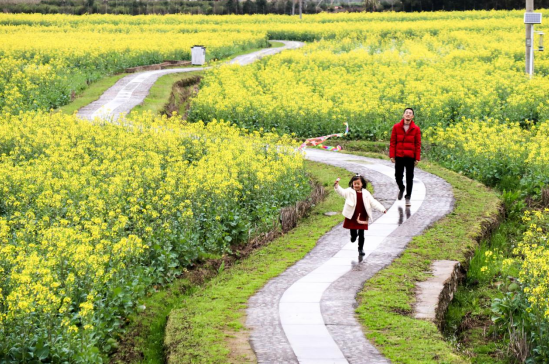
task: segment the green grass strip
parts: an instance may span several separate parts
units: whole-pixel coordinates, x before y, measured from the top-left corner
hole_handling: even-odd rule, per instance
[[[190,72],[174,73],[165,75],[159,78],[151,88],[148,95],[144,100],[142,104],[134,107],[129,115],[130,118],[134,114],[145,112],[143,111],[151,112],[155,115],[160,114],[163,110],[170,97],[173,85],[177,82],[201,74],[203,71],[194,71]]]
[[[99,99],[102,94],[111,87],[120,79],[128,75],[128,73],[122,73],[116,75],[105,77],[93,83],[79,94],[76,97],[72,102],[57,109],[59,111],[66,114],[71,115],[78,111],[81,108]]]
[[[456,260],[466,264],[486,228],[497,221],[501,204],[498,194],[479,183],[457,173],[452,172],[434,164],[422,161],[419,167],[442,178],[452,185],[455,201],[455,210],[436,223],[422,235],[414,237],[403,254],[388,267],[377,274],[367,282],[358,296],[359,304],[357,311],[367,337],[385,356],[395,363],[466,363],[470,360],[457,354],[451,344],[446,341],[434,323],[413,318],[412,314],[416,296],[416,282],[426,280],[430,275],[430,265],[435,260]],[[360,155],[365,153],[355,152]]]
[[[311,175],[326,187],[328,194],[324,201],[314,207],[308,217],[301,220],[296,228],[255,251],[229,268],[219,270],[219,274],[202,285],[195,285],[184,279],[180,279],[149,297],[142,303],[146,308],[144,312],[131,318],[128,332],[132,341],[131,350],[117,354],[115,362],[163,363],[165,359],[164,342],[169,350],[169,361],[175,363],[243,363],[249,361],[244,357],[234,355],[234,348],[230,347],[231,336],[235,333],[241,334],[246,332],[244,325],[246,303],[250,297],[270,280],[304,257],[316,244],[317,240],[343,220],[342,215],[324,216],[324,212],[341,210],[343,202],[333,191],[333,182],[338,177],[345,179],[353,175],[346,170],[312,162],[306,162]],[[165,320],[169,313],[169,322]]]

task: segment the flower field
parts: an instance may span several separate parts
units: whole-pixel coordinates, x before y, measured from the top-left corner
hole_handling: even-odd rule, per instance
[[[430,154],[443,165],[450,169],[461,171],[486,184],[493,186],[500,185],[503,189],[512,190],[520,189],[538,197],[549,184],[549,120],[537,123],[527,122],[525,127],[516,122],[509,122],[501,123],[494,119],[478,120],[464,119],[450,127],[437,126],[426,131],[426,136],[433,145]]]
[[[502,260],[494,264],[495,268],[505,272],[512,272],[518,279],[517,287],[500,298],[493,300],[492,305],[493,319],[499,332],[504,336],[508,336],[509,340],[517,343],[522,340],[530,346],[530,352],[529,361],[536,363],[544,363],[549,356],[549,278],[549,208],[543,210],[525,210],[521,218],[525,228],[522,237],[514,249],[515,257]]]
[[[302,157],[291,148],[273,147],[289,142],[274,135],[245,134],[223,122],[212,122],[205,127],[201,124],[173,124],[165,119],[152,120],[145,116],[130,126],[104,125],[79,121],[70,116],[44,114],[40,112],[2,118],[0,124],[0,274],[0,358],[20,363],[35,357],[51,358],[59,362],[95,362],[100,360],[99,346],[106,352],[123,317],[135,309],[137,299],[155,283],[169,280],[204,253],[224,253],[228,247],[270,227],[280,208],[305,197],[310,189],[302,164]]]
[[[222,58],[246,49],[267,46],[267,39],[265,34],[248,31],[236,32],[206,30],[196,33],[181,25],[182,21],[172,17],[172,23],[161,17],[140,17],[140,22],[131,17],[101,16],[80,17],[31,15],[2,15],[0,20],[0,111],[15,113],[22,111],[54,108],[69,103],[72,92],[79,92],[90,83],[104,76],[133,66],[159,63],[166,59],[189,60],[191,47],[196,44],[206,45],[209,58]]]
[[[348,23],[342,24],[323,19],[314,29],[322,40],[297,51],[284,53],[245,68],[223,67],[205,77],[200,93],[192,105],[191,120],[222,118],[249,128],[276,128],[283,132],[295,132],[300,138],[333,133],[344,121],[350,124],[352,138],[387,140],[390,128],[400,117],[405,106],[414,106],[417,120],[424,129],[442,122],[444,126],[458,122],[463,118],[479,119],[490,118],[506,122],[542,121],[549,119],[549,78],[549,61],[540,53],[536,53],[536,77],[532,82],[524,76],[524,35],[520,12],[472,12],[465,13],[410,15],[402,21],[401,15],[353,15]],[[288,28],[276,31],[276,37],[294,39],[295,31]],[[331,36],[325,35],[330,26],[334,30]],[[303,33],[296,38],[308,39]]]
[[[391,126],[400,119],[404,107],[411,106],[424,133],[429,157],[451,169],[463,172],[487,184],[522,191],[536,198],[549,182],[549,62],[542,53],[536,53],[536,77],[531,81],[524,76],[524,32],[521,11],[446,13],[321,14],[300,19],[286,16],[131,16],[0,15],[0,255],[0,362],[101,362],[111,350],[126,316],[139,309],[137,301],[156,283],[169,282],[200,256],[226,252],[230,246],[272,226],[279,209],[306,197],[310,190],[301,155],[295,152],[293,141],[283,134],[312,137],[341,131],[343,122],[349,122],[351,139],[387,140]],[[252,48],[267,46],[268,38],[308,41],[303,49],[285,52],[245,67],[221,66],[207,72],[189,112],[189,122],[143,115],[125,125],[83,121],[48,111],[69,102],[72,95],[97,79],[132,66],[155,63],[168,59],[190,59],[191,45],[206,45],[208,58],[221,58]],[[546,284],[539,276],[547,272],[546,212],[533,229],[517,249],[527,300],[547,325]]]

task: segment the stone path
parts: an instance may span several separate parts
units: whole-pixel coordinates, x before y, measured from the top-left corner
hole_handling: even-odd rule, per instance
[[[179,68],[141,72],[129,75],[121,79],[104,93],[99,99],[80,109],[77,114],[82,118],[90,120],[98,118],[110,121],[116,121],[120,116],[125,114],[132,110],[137,105],[141,104],[158,78],[167,74],[200,71],[212,68],[213,67],[190,67],[186,68]],[[287,49],[295,49],[303,46],[304,42],[288,41],[277,41],[285,44],[283,47],[269,48],[236,57],[227,63],[245,65],[251,63],[266,56],[275,54]]]
[[[375,196],[388,210],[386,215],[374,211],[373,222],[366,233],[365,251],[366,255],[362,258],[358,256],[357,245],[349,242],[349,233],[340,224],[319,240],[316,247],[302,260],[274,279],[248,301],[247,325],[251,330],[251,343],[260,363],[309,363],[313,364],[335,363],[389,363],[367,340],[354,314],[357,303],[355,297],[362,288],[365,281],[389,264],[402,253],[409,241],[429,226],[452,210],[454,202],[451,185],[439,178],[416,168],[411,207],[404,207],[404,200],[395,201],[397,189],[394,179],[394,164],[386,161],[312,149],[306,149],[307,159],[341,167],[364,176],[374,185]]]
[[[440,178],[417,169],[411,207],[404,207],[404,201],[395,201],[397,189],[394,179],[394,167],[390,162],[374,159],[312,149],[306,149],[307,159],[344,168],[352,172],[361,174],[374,185],[375,196],[389,211],[384,215],[374,210],[373,222],[365,235],[365,256],[359,258],[356,245],[349,242],[349,233],[339,225],[321,238],[314,249],[303,259],[279,276],[268,282],[265,287],[248,300],[247,325],[251,330],[251,343],[260,363],[296,363],[311,364],[368,363],[372,364],[389,362],[367,341],[354,312],[357,304],[355,297],[365,282],[401,254],[412,237],[420,234],[426,228],[452,210],[454,201],[451,186]],[[113,122],[142,102],[157,79],[165,74],[198,71],[208,69],[193,67],[143,72],[130,75],[121,79],[97,100],[79,110],[78,115],[82,118],[90,120],[98,118]],[[285,43],[284,47],[267,49],[237,57],[228,63],[248,64],[268,55],[303,46],[303,42],[279,41]]]

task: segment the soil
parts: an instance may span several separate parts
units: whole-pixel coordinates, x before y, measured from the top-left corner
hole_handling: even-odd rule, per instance
[[[186,119],[188,110],[190,105],[190,99],[198,93],[199,89],[199,84],[202,78],[201,76],[192,76],[181,80],[175,83],[172,88],[168,103],[164,107],[161,113],[171,117],[174,112],[178,112],[184,104],[185,106],[185,114],[181,116]]]
[[[239,364],[256,363],[257,359],[249,342],[249,334],[247,330],[243,329],[239,331],[233,331],[227,332],[227,342],[229,346],[231,352],[229,357],[230,363],[235,364]],[[241,322],[245,328],[245,321],[246,316],[244,311]]]

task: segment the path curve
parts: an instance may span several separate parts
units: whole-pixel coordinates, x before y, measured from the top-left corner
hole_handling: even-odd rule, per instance
[[[306,157],[310,160],[343,168],[366,177],[373,185],[376,197],[389,211],[384,215],[374,210],[374,222],[365,233],[365,256],[359,260],[356,243],[349,243],[349,233],[339,224],[319,240],[315,248],[303,259],[283,273],[270,281],[248,301],[246,326],[251,330],[250,341],[260,363],[342,364],[347,363],[389,363],[366,338],[355,316],[356,296],[367,280],[390,263],[403,252],[410,240],[438,220],[453,210],[454,200],[451,186],[442,179],[419,169],[415,173],[412,206],[406,209],[404,200],[396,201],[398,189],[394,180],[394,165],[388,161],[312,149],[306,149]]]
[[[451,186],[440,178],[416,168],[411,208],[406,208],[403,201],[394,201],[397,188],[393,178],[394,168],[390,162],[381,160],[312,149],[307,149],[306,157],[311,160],[337,166],[365,176],[374,185],[375,197],[389,210],[385,216],[374,210],[373,223],[366,233],[365,256],[359,260],[356,244],[350,244],[348,232],[339,224],[319,240],[316,246],[306,257],[272,280],[249,300],[246,325],[251,329],[250,341],[260,363],[338,364],[343,363],[390,363],[366,339],[354,312],[357,304],[355,297],[369,278],[389,264],[402,253],[411,239],[443,216],[452,211],[454,202]],[[110,88],[97,100],[79,110],[78,115],[84,119],[100,118],[109,121],[115,121],[143,101],[158,78],[167,74],[205,70],[212,67],[193,67],[141,72],[126,76]],[[245,65],[283,50],[302,47],[305,43],[290,41],[278,41],[285,43],[284,47],[266,49],[236,57],[227,63]]]
[[[84,119],[91,120],[98,118],[110,121],[116,121],[121,115],[125,115],[137,105],[141,104],[158,78],[168,74],[207,70],[213,67],[188,67],[186,68],[175,68],[171,69],[141,72],[129,75],[120,79],[102,95],[99,99],[80,109],[77,115]],[[276,40],[285,44],[283,47],[269,48],[236,57],[227,63],[245,65],[249,64],[266,56],[273,55],[287,49],[295,49],[304,46],[304,42]]]

